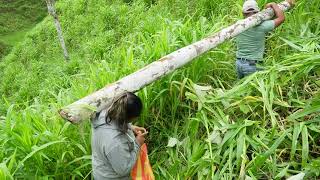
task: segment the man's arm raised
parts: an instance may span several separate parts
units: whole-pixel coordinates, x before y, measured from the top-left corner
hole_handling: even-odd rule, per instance
[[[285,19],[285,16],[283,11],[279,8],[277,4],[273,2],[274,3],[269,3],[264,7],[267,8],[272,8],[274,10],[276,18],[273,20],[275,24],[275,27],[277,27],[283,23]]]

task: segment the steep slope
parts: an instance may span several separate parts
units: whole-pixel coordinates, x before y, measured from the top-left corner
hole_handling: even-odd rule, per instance
[[[266,71],[260,72],[241,81],[236,80],[234,66],[235,49],[232,42],[225,43],[214,50],[199,58],[193,63],[151,85],[138,93],[144,103],[144,112],[138,123],[148,128],[150,132],[148,139],[150,158],[157,179],[224,179],[229,179],[246,175],[260,179],[283,178],[304,170],[311,178],[319,174],[319,117],[319,52],[320,18],[318,13],[319,1],[301,0],[296,9],[287,15],[286,23],[268,37],[266,65]],[[71,58],[69,64],[64,61],[51,17],[47,17],[28,33],[24,41],[15,47],[11,53],[0,63],[0,91],[2,95],[0,102],[0,177],[33,179],[37,177],[55,179],[88,178],[91,172],[90,123],[85,123],[80,126],[73,126],[61,119],[57,113],[58,109],[138,69],[168,53],[202,38],[216,31],[240,18],[241,1],[182,0],[178,1],[164,0],[151,1],[147,0],[114,1],[96,0],[78,0],[68,1],[62,0],[57,2],[58,12]],[[167,144],[169,138],[174,138],[173,143]]]

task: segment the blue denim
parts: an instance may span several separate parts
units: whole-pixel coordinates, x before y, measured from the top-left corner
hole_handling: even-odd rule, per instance
[[[263,70],[261,68],[257,68],[256,65],[256,63],[251,61],[252,62],[240,59],[237,59],[236,62],[236,67],[238,78],[239,79],[240,79],[257,71]]]

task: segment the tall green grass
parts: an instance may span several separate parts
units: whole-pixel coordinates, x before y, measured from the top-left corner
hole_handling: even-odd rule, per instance
[[[233,179],[249,177],[253,179],[279,179],[303,172],[311,179],[320,175],[319,168],[320,139],[319,106],[320,69],[319,42],[320,28],[317,22],[319,2],[315,1],[301,0],[293,11],[287,14],[286,22],[268,37],[266,65],[266,70],[250,76],[240,81],[236,79],[234,64],[235,50],[233,41],[227,42],[197,59],[192,63],[143,89],[138,93],[144,103],[144,112],[138,124],[146,127],[150,132],[148,139],[150,158],[157,179]],[[207,0],[191,1],[184,0],[178,1],[161,0],[155,1],[135,0],[127,1],[76,0],[78,1],[58,1],[57,6],[71,60],[68,64],[64,62],[62,53],[56,37],[56,32],[51,18],[47,17],[31,31],[23,42],[16,46],[10,54],[0,63],[1,91],[0,120],[0,179],[32,179],[36,178],[53,179],[87,179],[91,174],[90,123],[86,122],[78,126],[71,125],[60,118],[57,113],[58,109],[118,79],[175,50],[198,40],[221,29],[241,17],[241,1],[211,1]],[[268,1],[260,1],[262,5]]]

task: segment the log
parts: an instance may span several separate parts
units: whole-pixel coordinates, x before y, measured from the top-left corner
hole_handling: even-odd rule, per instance
[[[211,36],[175,51],[169,54],[139,70],[87,96],[59,110],[60,115],[65,119],[75,124],[91,117],[96,110],[98,112],[108,107],[114,98],[115,98],[125,91],[135,92],[166,75],[185,65],[197,57],[215,47],[226,40],[231,38],[250,28],[259,24],[265,20],[271,19],[274,15],[273,9],[268,8],[248,18],[237,21],[234,25],[230,26]],[[289,10],[293,5],[292,1],[288,0],[277,5],[284,11]]]
[[[55,6],[54,8],[55,1],[53,0],[46,0],[48,10],[49,14],[53,17],[56,29],[58,34],[58,38],[60,42],[61,48],[63,49],[63,53],[65,60],[69,61],[69,57],[67,49],[65,43],[63,35],[62,30],[59,19],[58,20],[58,15],[56,13]]]

